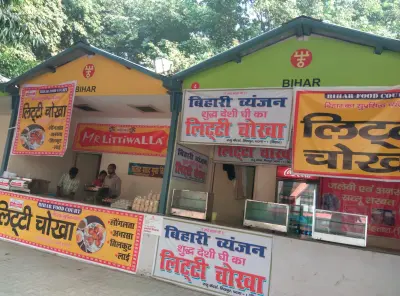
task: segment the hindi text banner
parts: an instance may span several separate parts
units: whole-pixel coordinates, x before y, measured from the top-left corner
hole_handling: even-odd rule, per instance
[[[24,194],[18,194],[0,190],[0,238],[40,249],[54,253],[58,253],[82,260],[132,273],[137,271],[144,215],[136,213],[61,201]]]
[[[178,144],[176,146],[172,176],[176,178],[179,178],[196,182],[201,183],[205,183],[208,171],[209,158],[207,156],[190,149],[184,146]]]
[[[157,277],[199,288],[215,293],[226,295],[241,295],[245,296],[256,295],[269,295],[272,242],[272,237],[260,234],[258,235],[221,227],[180,221],[164,218],[163,230],[159,242],[156,257],[154,275]]]
[[[353,178],[387,181],[391,180],[400,181],[400,88],[355,88],[343,89],[333,88],[331,89],[301,90],[296,91],[296,98],[294,124],[293,159],[293,172],[298,173],[325,176]]]
[[[292,102],[292,90],[288,89],[227,89],[225,90],[186,90],[184,96],[181,137],[182,142],[192,143],[263,147],[272,148],[288,149],[290,141]]]
[[[53,85],[23,85],[20,92],[20,103],[14,138],[12,153],[14,155],[51,156],[63,156],[67,148],[70,124],[75,94],[76,81]]]
[[[400,239],[400,184],[392,182],[381,182],[362,180],[357,180],[334,178],[323,178],[322,185],[322,208],[326,210],[350,213],[364,215],[368,216],[368,234],[372,235]],[[352,219],[352,217],[348,217],[345,219]],[[358,221],[347,221],[353,223]]]

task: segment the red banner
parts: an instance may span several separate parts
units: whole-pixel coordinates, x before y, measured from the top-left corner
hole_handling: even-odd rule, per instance
[[[78,151],[112,153],[125,154],[148,155],[155,156],[165,156],[168,147],[169,127],[167,126],[150,126],[128,125],[89,124],[83,123],[77,125],[73,150]]]
[[[364,180],[337,179],[335,178],[324,178],[322,184],[322,208],[327,210],[366,215],[368,216],[368,234],[371,235],[400,239],[400,183],[370,181]]]

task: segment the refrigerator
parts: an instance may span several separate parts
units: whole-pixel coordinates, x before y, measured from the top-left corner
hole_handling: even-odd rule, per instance
[[[289,211],[288,228],[288,232],[302,236],[311,236],[312,234],[313,211],[315,206],[314,201],[314,195],[317,195],[319,191],[319,185],[320,181],[318,177],[311,176],[307,175],[293,174],[290,167],[277,166],[276,195],[276,202],[289,205],[290,213]]]

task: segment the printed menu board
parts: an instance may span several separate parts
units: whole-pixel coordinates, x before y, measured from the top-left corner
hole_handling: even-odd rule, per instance
[[[76,81],[53,85],[29,85],[21,87],[20,99],[20,103],[12,152],[12,154],[17,155],[50,156],[63,156],[67,148],[70,125],[74,99],[75,95]]]

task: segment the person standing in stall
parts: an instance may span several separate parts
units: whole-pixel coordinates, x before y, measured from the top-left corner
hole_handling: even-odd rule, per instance
[[[80,181],[77,177],[79,171],[77,167],[72,167],[69,171],[69,173],[65,173],[61,178],[58,183],[57,188],[57,194],[56,192],[57,197],[65,198],[70,199],[74,199],[75,194],[78,189],[80,182]]]
[[[105,187],[109,188],[109,191],[108,198],[114,199],[119,197],[121,193],[121,180],[116,174],[116,168],[117,168],[115,164],[110,164],[108,167],[107,172],[108,170],[108,175],[105,179],[103,185]]]

